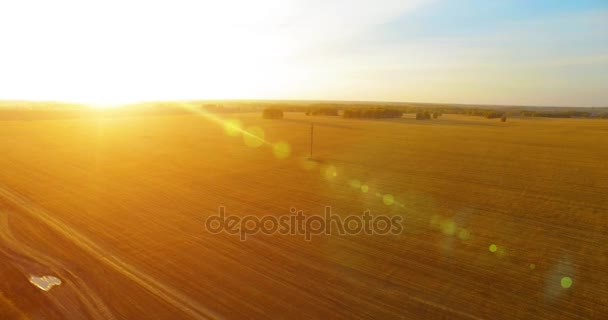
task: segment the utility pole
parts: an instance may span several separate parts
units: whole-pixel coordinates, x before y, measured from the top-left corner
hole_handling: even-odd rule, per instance
[[[314,125],[315,124],[311,123],[310,130],[310,154],[309,159],[312,159],[313,149],[313,137]]]

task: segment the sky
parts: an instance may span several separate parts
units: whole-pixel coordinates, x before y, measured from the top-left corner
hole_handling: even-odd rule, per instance
[[[566,106],[608,106],[608,1],[580,0],[451,0],[232,0],[214,1],[192,0],[62,0],[20,1],[0,0],[0,100],[46,100],[111,104],[159,100],[220,99],[278,99],[388,101]]]

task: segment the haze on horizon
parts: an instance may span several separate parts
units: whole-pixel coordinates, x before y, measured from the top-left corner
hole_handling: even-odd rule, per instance
[[[518,0],[500,1],[467,0],[461,1],[281,0],[175,1],[34,1],[0,2],[0,100],[50,100],[101,103],[118,103],[148,100],[201,99],[283,99],[399,101],[570,106],[608,106],[608,2],[599,0],[533,1]]]

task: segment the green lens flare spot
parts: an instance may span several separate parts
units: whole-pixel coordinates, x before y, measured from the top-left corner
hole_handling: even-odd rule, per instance
[[[470,239],[471,235],[470,231],[466,229],[461,229],[458,234],[458,238],[463,241],[466,241]]]
[[[361,186],[361,190],[363,193],[367,193],[369,190],[369,189],[368,185],[363,185]]]
[[[242,127],[242,123],[240,120],[236,119],[229,119],[224,122],[224,130],[227,135],[235,137],[236,136],[240,135],[243,130]]]
[[[441,222],[440,226],[441,228],[441,232],[446,235],[450,236],[454,235],[457,227],[455,223],[451,220],[448,219]]]
[[[395,201],[394,200],[394,196],[391,194],[385,194],[383,197],[383,203],[388,206],[389,206],[393,205]]]
[[[277,142],[273,147],[273,152],[275,156],[279,159],[285,159],[289,156],[291,152],[291,148],[289,144],[286,142]]]
[[[561,281],[560,281],[562,288],[567,289],[571,287],[573,283],[573,280],[569,277],[566,276],[566,277],[561,278]]]
[[[324,178],[328,180],[330,180],[334,179],[337,175],[337,170],[335,166],[330,165],[322,169],[322,173]]]
[[[495,244],[491,244],[489,247],[489,251],[493,253],[496,253],[498,249],[497,245]]]

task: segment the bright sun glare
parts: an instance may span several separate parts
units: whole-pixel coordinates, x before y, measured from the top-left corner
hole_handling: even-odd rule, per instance
[[[467,102],[498,104],[601,105],[605,104],[606,62],[605,51],[607,20],[604,13],[588,12],[551,18],[549,12],[525,23],[508,22],[502,13],[494,26],[490,28],[490,18],[469,26],[452,19],[494,10],[519,1],[480,2],[476,10],[457,10],[454,17],[441,15],[458,7],[455,3],[442,10],[435,0],[233,0],[211,1],[189,0],[105,0],[89,1],[63,0],[49,1],[0,1],[0,87],[2,100],[44,100],[91,103],[97,108],[140,101],[218,99],[280,99]]]
[[[121,106],[121,105],[128,104],[125,102],[121,102],[107,103],[94,102],[96,103],[87,103],[86,105],[94,109],[108,109]]]
[[[125,2],[112,0],[91,5],[66,0],[50,3],[43,2],[37,10],[18,2],[7,4],[9,11],[23,14],[3,15],[0,28],[5,29],[12,25],[19,25],[19,34],[3,39],[3,46],[17,48],[2,53],[11,64],[1,65],[3,74],[10,76],[11,82],[0,83],[4,90],[19,98],[67,101],[85,103],[98,109],[147,100],[250,98],[263,98],[286,89],[286,80],[296,75],[284,70],[286,57],[292,49],[293,40],[281,31],[281,25],[291,9],[284,1],[221,1],[147,2],[133,1]],[[24,15],[31,16],[32,23],[23,23],[16,18]],[[42,47],[54,48],[39,56],[35,54]]]

